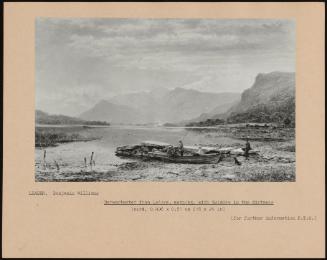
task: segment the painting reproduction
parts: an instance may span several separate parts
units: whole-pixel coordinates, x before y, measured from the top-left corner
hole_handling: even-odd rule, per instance
[[[55,18],[40,17],[35,20],[35,182],[292,182],[296,181],[295,160],[295,61],[296,57],[295,24],[294,20],[258,19],[169,19]]]

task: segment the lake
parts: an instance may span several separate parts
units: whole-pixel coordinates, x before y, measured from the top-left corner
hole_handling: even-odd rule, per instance
[[[164,127],[109,126],[111,127],[92,127],[81,130],[89,135],[98,136],[100,139],[84,142],[76,142],[61,144],[55,147],[46,147],[46,166],[43,162],[44,149],[35,148],[35,153],[36,181],[91,181],[97,180],[101,181],[122,180],[132,180],[139,171],[132,168],[121,167],[127,165],[133,165],[137,160],[122,159],[114,155],[115,151],[118,146],[136,144],[146,140],[159,141],[177,145],[179,140],[183,141],[184,145],[226,145],[244,142],[227,137],[223,137],[212,134],[210,132],[204,133],[197,131],[192,131],[176,127],[169,128]],[[159,163],[148,163],[146,172],[150,174],[151,170],[164,171],[174,165],[166,166]],[[85,167],[84,162],[85,157],[89,163],[92,151],[94,154],[95,166],[89,166]],[[185,167],[189,165],[179,165],[178,167]],[[59,171],[56,166],[56,162],[59,166]]]

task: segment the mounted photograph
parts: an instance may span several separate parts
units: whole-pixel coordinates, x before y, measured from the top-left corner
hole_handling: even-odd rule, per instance
[[[296,178],[295,111],[295,68],[296,60],[295,21],[271,19],[163,19],[97,18],[54,18],[40,17],[35,20],[35,182],[294,182]]]

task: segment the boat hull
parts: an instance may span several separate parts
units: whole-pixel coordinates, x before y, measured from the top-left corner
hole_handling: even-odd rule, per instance
[[[183,156],[180,155],[179,147],[174,147],[166,143],[151,141],[145,141],[140,144],[117,147],[116,152],[116,156],[126,158],[132,158],[146,160],[154,160],[169,163],[199,164],[214,164],[223,158],[220,156],[244,156],[245,154],[244,149],[240,148],[236,149],[233,147],[218,148],[210,147],[201,148],[203,153],[199,154],[197,153],[198,147],[185,146]],[[173,153],[169,152],[169,148],[174,149]],[[256,151],[250,151],[251,154],[256,154]]]
[[[127,158],[132,158],[146,160],[151,160],[160,161],[168,163],[172,163],[191,164],[210,164],[217,163],[219,158],[219,154],[202,155],[194,156],[175,156],[171,157],[166,155],[142,154],[144,155],[132,155],[125,153],[116,153],[117,156]]]

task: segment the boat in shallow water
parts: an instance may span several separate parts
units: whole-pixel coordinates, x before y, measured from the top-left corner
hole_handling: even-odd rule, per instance
[[[181,155],[172,156],[168,155],[165,153],[155,152],[151,152],[140,154],[138,153],[132,154],[128,152],[120,151],[116,151],[116,155],[120,157],[131,158],[136,158],[144,160],[153,160],[165,162],[170,163],[175,163],[196,164],[202,164],[217,163],[219,158],[219,154],[218,153],[214,154],[194,155],[188,155],[179,156]]]
[[[135,158],[145,160],[154,160],[171,163],[199,164],[207,164],[218,163],[222,155],[226,156],[233,155],[244,155],[244,151],[240,148],[237,149],[233,148],[202,147],[203,154],[197,154],[198,147],[192,146],[184,146],[184,150],[183,157],[180,153],[178,148],[166,143],[154,141],[145,141],[140,144],[123,146],[116,149],[116,156],[127,158]],[[173,153],[169,153],[169,149],[173,149]],[[256,151],[251,151],[252,155]]]

